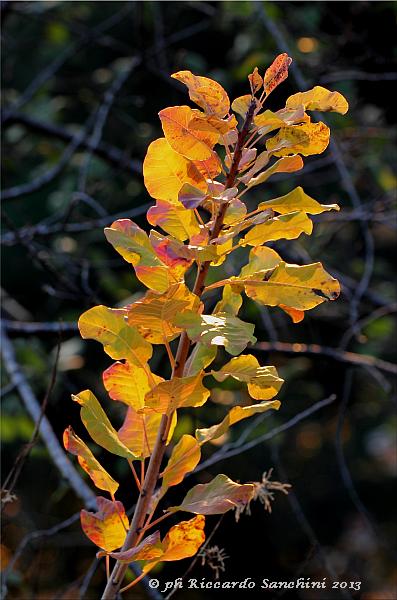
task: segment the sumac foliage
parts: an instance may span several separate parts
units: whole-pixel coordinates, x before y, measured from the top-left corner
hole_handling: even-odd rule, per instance
[[[120,587],[129,562],[139,560],[145,575],[160,561],[174,561],[195,555],[204,541],[205,516],[243,510],[253,498],[254,485],[237,483],[220,473],[212,481],[194,486],[177,506],[169,507],[164,499],[170,487],[177,485],[200,463],[202,445],[223,435],[232,425],[255,414],[280,408],[276,396],[283,382],[273,366],[261,365],[245,348],[255,342],[254,326],[238,317],[244,294],[258,303],[285,311],[295,323],[303,320],[305,312],[339,295],[339,284],[318,262],[302,266],[288,263],[267,243],[311,234],[313,226],[310,216],[340,208],[320,203],[298,187],[281,197],[263,201],[249,214],[243,198],[247,190],[268,181],[275,173],[292,173],[303,168],[303,157],[324,152],[329,142],[329,129],[324,123],[311,121],[310,111],[334,111],[345,114],[349,106],[342,95],[319,86],[288,98],[285,107],[275,112],[266,108],[266,98],[287,76],[291,59],[285,54],[278,56],[262,77],[256,68],[249,77],[250,93],[231,102],[219,83],[183,70],[171,76],[187,86],[191,101],[200,108],[185,105],[166,108],[159,113],[164,136],[150,143],[143,166],[145,186],[155,201],[146,218],[154,228],[148,234],[130,219],[120,219],[104,230],[108,241],[134,269],[136,276],[148,290],[140,299],[122,308],[95,306],[83,314],[78,322],[82,338],[97,340],[114,361],[103,374],[103,383],[111,399],[126,406],[124,421],[119,431],[114,428],[97,398],[88,389],[72,397],[81,406],[81,419],[94,443],[128,462],[137,487],[138,500],[130,523],[122,504],[114,498],[120,484],[103,468],[85,443],[69,427],[64,434],[65,447],[74,454],[97,488],[110,497],[98,496],[98,512],[81,511],[83,532],[100,548],[99,555],[117,560],[102,598],[114,598]],[[218,424],[181,436],[164,461],[165,449],[171,444],[179,411],[203,406],[211,394],[205,383],[209,376],[219,383],[230,377],[246,385],[253,404],[233,407]],[[237,248],[247,256],[241,271],[221,280],[216,272]],[[169,380],[153,372],[150,363],[154,345],[162,345],[170,364]],[[177,523],[162,537],[155,527],[162,518],[178,512],[194,513],[191,519]],[[220,368],[212,368],[221,345],[230,357]],[[219,294],[213,311],[207,310],[208,300]],[[188,287],[192,272],[196,282]]]

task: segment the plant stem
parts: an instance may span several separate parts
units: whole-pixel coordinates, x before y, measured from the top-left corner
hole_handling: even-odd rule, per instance
[[[132,521],[121,551],[129,550],[135,543],[142,530],[144,523],[160,472],[161,464],[164,454],[173,414],[169,416],[163,415],[160,424],[154,448],[149,463],[137,503]],[[232,164],[226,178],[225,189],[233,187],[238,172],[238,168],[244,146],[252,120],[255,108],[255,102],[251,102],[242,128],[238,135]],[[117,561],[103,593],[102,600],[114,600],[119,590],[128,565]],[[180,337],[173,370],[172,377],[182,377],[190,346],[190,341],[185,330]],[[205,281],[211,261],[206,261],[199,266],[194,287],[192,292],[201,298],[205,286]],[[209,241],[216,239],[221,231],[228,203],[221,204],[210,235]]]

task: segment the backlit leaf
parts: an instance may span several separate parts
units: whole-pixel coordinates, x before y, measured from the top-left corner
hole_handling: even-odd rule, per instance
[[[212,149],[219,139],[220,133],[203,119],[200,118],[200,112],[185,106],[176,106],[163,109],[159,113],[165,137],[172,148],[177,152],[189,159],[201,161],[212,157]]]
[[[288,69],[292,61],[292,60],[286,53],[282,53],[276,57],[271,66],[266,70],[264,78],[264,90],[266,91],[266,95],[268,95],[281,83],[288,77]]]
[[[120,562],[126,564],[133,562],[133,561],[150,560],[157,558],[163,554],[163,548],[160,539],[160,532],[157,531],[148,536],[140,543],[132,548],[124,551],[110,552],[97,552],[97,558],[101,558],[107,554],[111,557]]]
[[[237,98],[233,101],[231,107],[234,112],[245,118],[247,112],[249,107],[252,100],[252,96],[248,94]]]
[[[237,316],[242,304],[242,299],[241,294],[237,292],[228,284],[226,284],[223,289],[222,295],[222,299],[217,303],[213,312],[215,313],[226,313]]]
[[[254,488],[252,484],[245,484],[241,485],[233,481],[223,474],[218,474],[209,484],[199,484],[193,487],[186,495],[181,505],[172,507],[167,510],[174,512],[181,510],[198,514],[208,515],[215,514],[223,514],[229,510],[244,507],[252,498]]]
[[[255,67],[253,72],[250,74],[248,76],[252,93],[255,94],[263,85],[263,80],[258,71],[258,67]]]
[[[265,110],[265,111],[255,116],[253,120],[254,125],[259,128],[259,133],[262,134],[268,133],[274,130],[285,126],[286,124],[284,120],[279,116],[275,113],[270,110]]]
[[[224,219],[224,224],[229,225],[242,220],[245,216],[247,212],[247,208],[244,202],[243,202],[237,198],[232,198],[227,208]]]
[[[163,414],[170,414],[175,410],[182,407],[195,407],[203,405],[211,393],[202,385],[203,373],[197,373],[199,374],[187,377],[174,377],[168,381],[161,382],[146,395],[144,412],[154,411]]]
[[[259,176],[254,177],[247,182],[247,187],[250,188],[254,186],[262,183],[266,181],[275,173],[288,173],[295,172],[303,168],[304,164],[302,158],[298,155],[293,155],[281,158],[277,161],[270,167],[258,175]],[[296,210],[300,207],[296,206],[295,209],[291,209],[285,212],[291,212],[292,210]]]
[[[160,413],[154,412],[143,414],[139,413],[131,407],[129,407],[122,426],[118,432],[119,437],[126,446],[140,459],[144,459],[150,456],[153,450],[156,440],[162,416]],[[175,411],[173,414],[167,441],[167,445],[170,442],[177,422],[177,414]]]
[[[238,355],[244,350],[248,343],[255,343],[256,339],[253,334],[254,328],[254,324],[246,323],[234,316],[227,313],[220,313],[212,315],[202,315],[191,313],[186,313],[177,316],[175,320],[177,324],[186,329],[189,337],[192,341],[196,341],[210,345],[220,345],[225,347],[226,351],[233,355]]]
[[[81,439],[76,435],[71,427],[64,430],[63,441],[65,449],[74,455],[78,457],[79,464],[90,477],[97,488],[108,492],[114,495],[120,485],[107,473],[94,456],[91,451]]]
[[[144,399],[147,392],[155,385],[163,381],[163,378],[150,372],[149,367],[145,369],[137,366],[128,362],[116,362],[103,372],[103,380],[105,388],[113,400],[122,402],[136,410],[141,409],[144,405]]]
[[[148,288],[163,292],[170,286],[181,278],[180,273],[167,268],[158,257],[154,251],[147,234],[132,221],[128,219],[122,219],[113,223],[111,227],[104,230],[106,238],[125,260],[133,265],[135,270],[136,275]]]
[[[191,265],[194,259],[194,255],[189,250],[188,246],[171,236],[164,236],[154,230],[151,230],[150,235],[150,242],[154,251],[163,264],[166,265],[179,281],[183,279],[184,274]],[[166,291],[170,285],[166,289],[157,291]]]
[[[97,497],[97,501],[98,511],[95,513],[84,510],[81,511],[81,523],[83,531],[92,542],[101,548],[109,552],[122,546],[125,540],[129,524],[123,504],[118,501],[114,502],[102,497]]]
[[[147,369],[146,363],[152,357],[152,346],[141,336],[136,328],[129,325],[126,320],[126,313],[125,309],[113,309],[100,305],[92,308],[81,315],[78,324],[81,336],[85,339],[93,339],[103,344],[105,352],[113,359],[126,359],[132,364]]]
[[[191,354],[188,359],[186,363],[184,371],[184,375],[187,376],[195,375],[204,369],[208,366],[215,360],[217,353],[217,346],[208,346],[201,343],[197,343],[194,347]]]
[[[339,283],[323,269],[321,262],[302,266],[285,264],[282,260],[266,281],[261,281],[260,275],[257,280],[250,279],[245,282],[245,291],[247,295],[262,304],[270,306],[277,306],[281,304],[294,309],[303,311],[313,308],[326,300],[335,300],[340,292]]]
[[[286,239],[296,239],[303,233],[310,235],[313,228],[313,223],[308,217],[306,213],[297,211],[273,218],[253,227],[239,243],[243,246],[248,245],[257,246],[273,240]]]
[[[286,156],[296,154],[300,154],[307,156],[322,153],[327,147],[329,143],[330,130],[323,122],[317,123],[307,123],[285,127],[279,130],[277,134],[266,141],[266,149],[275,156]]]
[[[207,185],[203,176],[197,167],[189,160],[171,148],[171,147],[165,138],[159,138],[149,145],[143,164],[143,170],[145,186],[151,196],[156,199],[178,204],[178,192],[184,183],[189,183],[206,192]]]
[[[229,112],[230,104],[228,96],[223,87],[217,82],[209,78],[195,75],[188,71],[180,71],[171,75],[171,77],[180,81],[188,87],[190,99],[201,107],[206,112],[210,114],[214,114],[220,117],[224,117]]]
[[[180,202],[185,209],[191,209],[198,208],[203,202],[206,197],[206,193],[202,191],[188,183],[185,183],[182,187],[179,193],[178,197]]]
[[[233,358],[218,371],[211,371],[211,373],[216,380],[221,382],[230,376],[238,381],[247,383],[248,391],[251,397],[257,400],[268,400],[274,397],[279,391],[283,383],[283,379],[279,378],[277,371],[274,366],[260,366],[258,360],[253,356],[248,354]]]
[[[265,412],[272,409],[277,410],[281,404],[277,399],[272,401],[263,402],[247,406],[237,406],[233,407],[221,422],[209,428],[196,430],[195,435],[198,441],[201,445],[211,440],[214,440],[220,437],[226,433],[230,426],[240,421],[253,415]]]
[[[123,444],[97,399],[93,393],[89,390],[85,390],[76,395],[72,395],[72,399],[81,405],[81,409],[80,413],[81,419],[91,437],[96,443],[110,452],[124,458],[135,459],[134,454]]]
[[[282,260],[279,254],[274,250],[266,246],[256,246],[250,250],[249,261],[242,269],[240,275],[241,278],[246,278],[257,275],[261,271],[266,271],[272,269],[278,265]]]
[[[335,210],[339,211],[339,206],[335,204],[327,205],[321,204],[305,193],[303,189],[299,186],[287,194],[277,198],[260,203],[258,207],[258,210],[271,209],[278,213],[283,214],[290,213],[293,211],[301,211],[312,215],[319,214],[325,211]],[[287,160],[287,157],[278,161]],[[295,157],[289,157],[290,159]]]
[[[180,334],[181,328],[175,325],[173,320],[176,314],[181,314],[188,310],[197,311],[200,305],[200,301],[199,297],[191,292],[183,283],[170,287],[166,292],[162,294],[152,291],[148,291],[142,299],[130,305],[128,313],[128,320],[129,324],[137,328],[143,337],[152,343],[157,344],[162,344],[166,340],[172,340]]]
[[[148,222],[154,226],[160,226],[163,230],[181,241],[185,241],[191,237],[200,233],[198,222],[193,210],[187,210],[179,201],[172,203],[161,200],[157,200],[156,205],[152,207],[148,210],[147,217]]]
[[[324,111],[330,111],[337,112],[345,115],[349,108],[348,102],[343,95],[336,91],[332,92],[321,86],[316,86],[313,88],[305,92],[300,92],[293,95],[288,98],[286,103],[286,107],[291,108],[296,108],[303,104],[305,110]]]
[[[201,454],[200,446],[195,438],[190,435],[184,434],[174,447],[166,467],[163,473],[161,492],[162,496],[169,487],[176,485],[182,481],[187,473],[194,470],[200,460]]]

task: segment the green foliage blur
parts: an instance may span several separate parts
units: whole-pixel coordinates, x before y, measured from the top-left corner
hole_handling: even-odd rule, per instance
[[[330,148],[321,156],[307,158],[304,171],[271,178],[267,186],[244,196],[250,207],[302,185],[307,193],[323,203],[339,203],[342,212],[319,215],[313,236],[274,245],[286,260],[300,264],[319,260],[342,284],[341,298],[309,312],[302,323],[295,325],[278,309],[260,311],[253,303],[245,301],[242,317],[255,323],[258,341],[311,344],[374,357],[373,365],[348,362],[323,353],[256,352],[261,364],[274,364],[286,382],[280,395],[282,405],[278,413],[259,418],[246,440],[262,435],[334,393],[336,400],[270,440],[191,476],[169,496],[178,503],[187,489],[222,471],[240,481],[260,481],[263,472],[274,466],[273,478],[293,485],[289,497],[276,492],[271,515],[258,503],[236,523],[231,512],[224,518],[212,541],[229,555],[220,579],[292,580],[298,577],[361,582],[360,592],[293,590],[267,597],[335,600],[350,597],[372,600],[395,598],[395,538],[393,486],[397,472],[393,407],[394,376],[377,361],[395,362],[396,336],[395,309],[396,190],[395,107],[393,101],[396,51],[391,42],[395,33],[396,4],[392,2],[254,2],[250,1],[124,2],[50,1],[2,2],[2,159],[2,314],[21,369],[40,403],[45,395],[60,343],[56,383],[51,391],[46,413],[59,439],[69,423],[87,440],[70,394],[90,387],[101,400],[116,426],[121,421],[121,408],[107,400],[100,374],[111,362],[96,342],[83,342],[74,329],[57,334],[57,322],[74,324],[82,312],[95,304],[121,306],[139,297],[143,290],[130,269],[104,240],[103,227],[115,218],[131,216],[146,229],[144,213],[152,201],[143,185],[141,166],[148,144],[162,133],[157,112],[167,106],[189,103],[185,89],[168,75],[183,68],[218,80],[233,98],[248,91],[247,76],[256,65],[262,74],[279,52],[289,52],[308,88],[319,85],[342,92],[350,102],[348,115],[326,115],[343,164]],[[98,599],[105,579],[103,563],[95,567],[95,547],[83,536],[78,521],[54,534],[29,540],[7,576],[8,599]],[[40,438],[33,448],[14,489],[16,498],[4,505],[1,553],[3,573],[26,535],[55,526],[83,508],[49,458]],[[30,441],[34,427],[3,365],[2,412],[3,482],[24,445]],[[226,406],[246,400],[244,389],[226,380],[203,409],[185,411],[178,424],[178,436],[222,419]],[[135,500],[127,464],[97,452],[105,467],[122,482],[120,498],[129,508]],[[269,99],[269,109],[282,108],[287,97],[300,90],[294,71]],[[182,576],[191,562],[165,564],[155,576],[163,581]],[[223,592],[184,590],[178,596],[184,599],[219,598]],[[215,573],[199,559],[190,576],[211,579]],[[53,331],[25,332],[23,323],[52,323]],[[242,423],[223,442],[236,442],[247,425]],[[163,375],[164,355],[156,353],[153,368]],[[137,589],[125,598],[145,598],[145,591]],[[227,276],[233,261],[219,269],[219,277]],[[218,521],[208,517],[208,534]],[[206,458],[220,448],[213,445],[205,453]]]

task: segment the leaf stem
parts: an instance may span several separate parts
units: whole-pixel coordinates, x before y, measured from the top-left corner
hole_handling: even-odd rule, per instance
[[[131,459],[127,459],[127,461],[130,467],[136,484],[139,492],[141,491],[141,485],[137,474],[135,468]]]

